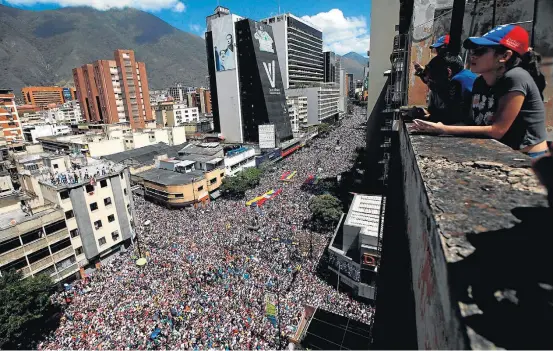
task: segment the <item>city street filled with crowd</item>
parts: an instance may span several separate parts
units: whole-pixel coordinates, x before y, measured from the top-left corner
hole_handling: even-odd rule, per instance
[[[255,189],[248,190],[244,199],[230,199],[222,197],[202,207],[172,210],[151,203],[138,196],[134,197],[136,230],[142,252],[148,263],[142,267],[134,264],[138,256],[136,247],[117,254],[84,280],[73,283],[68,293],[71,299],[65,310],[59,327],[39,345],[39,349],[287,349],[288,337],[294,335],[305,305],[319,307],[369,324],[373,310],[371,306],[357,301],[327,282],[316,270],[332,233],[330,229],[311,231],[313,227],[306,224],[311,216],[308,205],[314,191],[305,191],[304,181],[310,174],[322,178],[333,178],[352,167],[356,147],[364,147],[364,130],[360,127],[365,118],[361,109],[356,109],[325,136],[312,139],[309,146],[270,166]],[[279,338],[279,323],[266,317],[265,297],[268,292],[277,298],[281,333]],[[283,189],[279,194],[259,207],[245,205],[246,201],[271,190]],[[282,182],[280,178],[285,171],[298,171],[291,182]],[[64,294],[56,294],[53,299],[65,306]],[[151,224],[143,225],[149,219]]]

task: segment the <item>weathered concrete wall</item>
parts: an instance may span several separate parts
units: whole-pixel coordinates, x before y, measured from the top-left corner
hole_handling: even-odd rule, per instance
[[[424,181],[421,176],[413,149],[406,128],[402,128],[399,132],[400,155],[403,165],[405,208],[407,231],[411,261],[418,345],[418,349],[467,349],[467,344],[462,325],[459,321],[458,309],[452,300],[448,282],[447,265],[432,211],[426,192]]]
[[[402,125],[399,131],[399,153],[402,165],[405,218],[411,265],[418,347],[428,349],[476,349],[501,347],[521,349],[552,348],[553,341],[549,334],[553,323],[552,295],[546,288],[553,285],[553,267],[550,253],[544,248],[551,247],[553,227],[544,189],[538,183],[530,168],[530,158],[493,140],[413,135]],[[508,258],[516,254],[515,264]]]

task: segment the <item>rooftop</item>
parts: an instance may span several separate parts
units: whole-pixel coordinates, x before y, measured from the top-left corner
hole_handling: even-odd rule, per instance
[[[366,195],[356,194],[352,202],[347,216],[344,225],[353,226],[362,228],[361,233],[362,234],[378,237],[379,227],[382,228],[380,221],[382,206],[385,206],[385,198],[379,195]]]
[[[90,159],[88,165],[77,168],[74,168],[66,172],[57,173],[57,172],[52,175],[47,172],[40,174],[40,183],[57,188],[62,188],[67,187],[71,188],[81,186],[89,182],[93,178],[97,181],[114,174],[118,174],[124,170],[126,166],[109,161],[103,160],[98,160]]]
[[[157,156],[166,154],[168,158],[172,158],[178,156],[178,153],[186,144],[170,146],[167,144],[161,142],[154,145],[151,145],[126,151],[109,155],[103,156],[104,159],[119,163],[123,163],[131,165],[142,165],[153,164]]]
[[[190,143],[181,149],[178,153],[180,155],[197,155],[214,156],[219,153],[223,151],[223,147],[219,143],[215,142],[208,143],[200,143],[196,144]]]
[[[201,171],[192,171],[188,173],[181,173],[163,169],[154,168],[154,169],[149,170],[135,175],[136,177],[141,178],[147,181],[159,184],[166,186],[177,185],[189,184],[196,180],[204,179],[204,173]]]

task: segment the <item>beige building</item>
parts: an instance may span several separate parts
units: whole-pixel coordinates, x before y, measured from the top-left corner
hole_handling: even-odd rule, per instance
[[[14,194],[10,196],[5,196],[0,199],[0,275],[12,269],[20,271],[26,277],[41,274],[47,274],[55,281],[59,281],[77,273],[79,269],[76,255],[63,210],[52,203],[41,211],[31,211],[21,204],[22,198],[18,195]]]
[[[130,175],[126,166],[103,160],[87,159],[83,165],[83,158],[73,159],[65,155],[43,155],[35,163],[34,168],[30,162],[25,163],[25,169],[20,172],[20,181],[22,191],[29,195],[28,205],[32,209],[46,209],[49,205],[61,210],[67,230],[70,234],[71,245],[75,252],[76,262],[83,266],[94,263],[118,249],[123,244],[127,245],[131,242],[132,224],[132,198],[130,188]],[[74,168],[78,163],[80,168]]]

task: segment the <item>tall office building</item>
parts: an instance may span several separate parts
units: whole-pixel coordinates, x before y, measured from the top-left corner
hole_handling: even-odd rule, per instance
[[[291,14],[288,13],[261,20],[262,22],[271,26],[273,30],[276,48],[282,74],[284,89],[308,86],[313,83],[320,83],[324,82],[324,68],[322,31],[321,31],[305,21]]]
[[[23,139],[21,124],[15,101],[15,96],[12,89],[0,89],[0,145],[5,144],[6,141],[15,141]]]
[[[346,82],[347,86],[348,96],[352,97],[355,93],[355,87],[354,78],[352,73],[347,73],[346,76]]]
[[[65,101],[64,93],[64,89],[68,90],[69,94],[73,93],[70,89],[61,87],[47,86],[32,86],[22,88],[22,93],[25,103],[31,105],[35,105],[39,107],[45,107],[50,104],[63,104]]]
[[[324,82],[326,83],[333,82],[337,82],[338,78],[337,75],[340,70],[338,66],[337,68],[337,63],[339,63],[339,57],[337,62],[336,53],[329,51],[323,52],[324,58]]]
[[[129,122],[133,129],[144,128],[145,122],[153,119],[149,98],[149,91],[145,63],[135,61],[134,51],[117,49],[114,53],[114,60],[98,60],[91,64],[87,64],[72,70],[78,99],[81,107],[82,114],[87,121],[111,124],[121,122]]]
[[[292,134],[280,69],[279,60],[271,27],[233,14],[225,7],[217,7],[214,15],[207,16],[206,48],[207,52],[215,130],[220,131],[225,139],[234,142],[259,142],[259,125],[274,125],[276,140],[281,142],[292,138]]]

